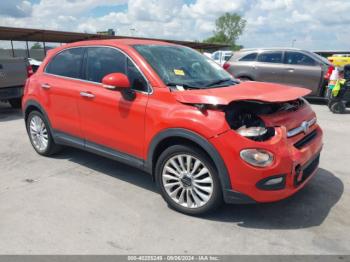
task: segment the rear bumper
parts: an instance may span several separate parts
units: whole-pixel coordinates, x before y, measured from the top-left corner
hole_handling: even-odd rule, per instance
[[[211,141],[218,150],[223,158],[229,174],[231,185],[231,190],[225,190],[224,195],[225,202],[230,203],[274,202],[289,197],[301,189],[315,174],[317,170],[322,146],[322,142],[323,132],[317,124],[309,131],[318,134],[301,146],[297,142],[301,141],[303,134],[292,139],[287,139],[285,128],[281,127],[276,129],[276,135],[271,140],[264,142],[255,142],[240,136],[233,131],[229,131],[217,137],[211,139]],[[241,150],[247,148],[258,148],[268,150],[275,155],[274,163],[270,166],[265,168],[257,168],[250,165],[245,162],[240,158],[239,154]],[[281,177],[281,184],[271,187],[264,187],[264,181]]]

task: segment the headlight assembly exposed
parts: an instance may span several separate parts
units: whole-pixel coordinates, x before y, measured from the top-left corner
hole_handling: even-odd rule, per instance
[[[236,130],[236,132],[242,136],[247,137],[255,137],[262,136],[267,133],[268,130],[264,127],[249,127],[243,126]]]
[[[243,160],[249,164],[254,166],[257,167],[266,167],[272,164],[274,159],[273,154],[265,150],[261,149],[245,149],[240,152],[240,156],[242,160]]]

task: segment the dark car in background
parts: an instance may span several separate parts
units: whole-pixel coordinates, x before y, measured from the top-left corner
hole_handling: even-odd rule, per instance
[[[312,52],[298,49],[283,49],[275,48],[273,49],[244,49],[238,52],[235,52],[231,59],[225,63],[223,67],[236,78],[243,80],[248,80],[280,83],[307,88],[312,91],[311,96],[325,96],[325,88],[328,83],[329,78],[334,68],[328,60]]]

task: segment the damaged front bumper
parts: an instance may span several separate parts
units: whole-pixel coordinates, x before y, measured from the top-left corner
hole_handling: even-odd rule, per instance
[[[323,134],[321,129],[316,123],[306,135],[300,134],[287,139],[287,131],[285,127],[276,127],[276,132],[275,136],[266,141],[259,142],[250,140],[239,135],[233,130],[228,131],[210,140],[213,145],[218,148],[222,158],[223,158],[230,176],[231,190],[224,191],[224,198],[227,203],[271,202],[276,201],[289,197],[302,188],[311,178],[316,173],[322,147],[322,140]],[[240,152],[248,148],[254,148],[266,150],[270,152],[274,155],[274,161],[270,166],[261,168],[250,165],[240,158]]]

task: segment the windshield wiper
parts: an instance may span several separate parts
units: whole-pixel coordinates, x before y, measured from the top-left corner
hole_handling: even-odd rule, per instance
[[[168,86],[175,86],[173,87],[179,86],[185,88],[201,89],[201,87],[189,85],[189,84],[180,83],[170,82],[168,82],[164,83]]]
[[[236,83],[236,81],[235,81],[231,78],[225,78],[223,79],[217,80],[210,83],[206,85],[206,87],[210,87],[214,86],[230,81],[234,83]]]

